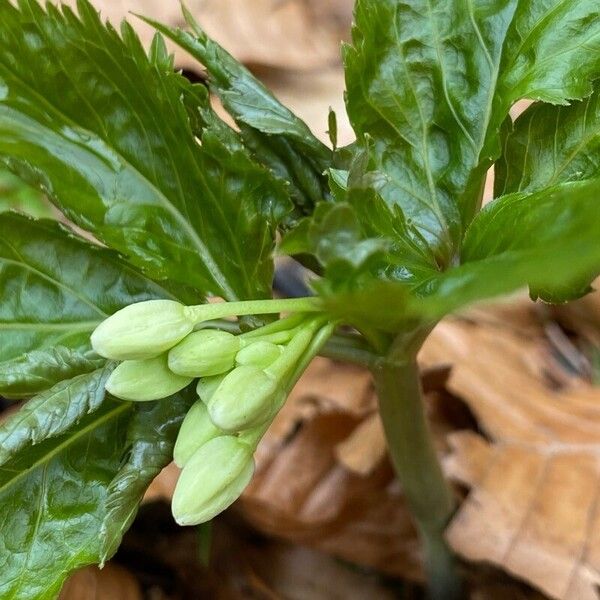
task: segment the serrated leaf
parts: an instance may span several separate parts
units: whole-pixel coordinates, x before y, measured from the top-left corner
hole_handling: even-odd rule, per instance
[[[474,220],[466,235],[462,264],[443,273],[431,274],[417,286],[397,281],[366,280],[353,289],[339,290],[323,288],[326,304],[333,313],[358,325],[362,324],[393,333],[427,322],[434,322],[449,313],[471,304],[510,293],[529,286],[532,297],[552,302],[562,302],[576,298],[588,292],[590,284],[600,272],[600,220],[597,216],[600,179],[568,183],[532,194],[515,194],[500,198],[487,205]]]
[[[360,140],[371,138],[373,151],[366,172],[371,172],[384,203],[401,208],[408,223],[416,226],[425,240],[424,249],[431,248],[429,262],[445,268],[452,262],[458,241],[479,205],[486,170],[500,153],[498,132],[513,102],[525,97],[560,103],[592,93],[591,81],[600,75],[600,21],[595,0],[494,0],[490,2],[464,2],[460,0],[398,2],[394,0],[357,0],[352,46],[345,48],[348,114]]]
[[[585,98],[592,93],[594,80],[600,76],[600,20],[598,16],[598,3],[594,0],[519,0],[505,43],[498,84],[497,101],[508,105],[522,98],[527,98],[557,104],[568,104],[568,100]]]
[[[324,172],[331,164],[333,157],[332,151],[316,138],[305,123],[278,101],[256,77],[203,31],[190,13],[184,8],[184,16],[192,33],[165,25],[150,19],[142,18],[201,62],[209,72],[211,88],[218,95],[226,109],[239,125],[246,144],[251,148],[257,160],[269,167],[279,177],[290,184],[292,198],[300,214],[309,214],[317,203],[327,198],[329,193]]]
[[[495,174],[495,194],[500,195],[516,192],[531,192],[563,182],[582,180],[597,177],[600,173],[600,94],[597,90],[593,95],[582,101],[574,102],[569,106],[556,106],[539,103],[534,104],[519,117],[505,139],[503,157],[496,163]]]
[[[81,375],[60,382],[47,391],[38,395],[29,401],[0,428],[0,464],[3,464],[18,452],[27,446],[37,444],[65,433],[86,415],[96,411],[104,401],[105,393],[104,385],[115,365],[101,368],[91,373]]]
[[[168,279],[231,299],[265,296],[271,288],[272,264],[269,254],[277,215],[288,206],[267,170],[213,140],[196,140],[181,95],[183,78],[172,71],[172,62],[159,42],[155,42],[148,58],[131,27],[123,25],[120,36],[111,26],[102,24],[95,9],[85,0],[78,1],[79,18],[67,6],[59,10],[49,4],[45,12],[34,0],[21,0],[16,8],[7,0],[0,0],[0,154],[8,165],[45,189],[49,196],[72,220],[127,256],[155,279]],[[249,249],[242,241],[241,233],[257,241]]]
[[[144,407],[105,398],[103,386],[107,371],[102,369],[60,384],[50,392],[31,401],[33,406],[23,409],[0,427],[3,450],[0,461],[0,511],[2,515],[0,543],[0,597],[14,600],[47,599],[55,598],[67,576],[79,567],[104,561],[115,549],[115,545],[132,521],[144,490],[159,469],[169,462],[177,429],[191,401],[182,394]],[[120,483],[129,480],[134,469],[139,476],[130,490],[124,490]],[[107,547],[105,522],[110,519],[111,544]]]
[[[51,387],[59,380],[96,369],[104,361],[90,351],[89,335],[104,318],[131,303],[170,295],[164,289],[132,269],[115,254],[78,238],[57,223],[50,221],[35,221],[14,213],[3,213],[0,219],[0,394],[11,397],[28,396]]]
[[[507,293],[528,285],[533,297],[552,302],[562,302],[576,298],[589,291],[589,285],[600,272],[600,220],[598,216],[598,198],[600,194],[600,179],[581,182],[566,183],[531,194],[515,194],[499,198],[485,207],[474,220],[466,235],[463,250],[463,264],[442,275],[429,292],[432,296],[426,299],[422,310],[429,311],[428,306],[443,308],[443,312],[448,312],[466,304]]]
[[[481,181],[470,182],[472,170],[477,166],[486,137],[490,102],[493,96],[504,37],[516,3],[498,0],[484,4],[449,0],[435,3],[425,0],[402,3],[395,0],[357,0],[352,45],[345,49],[347,104],[350,119],[359,139],[367,133],[373,140],[373,155],[369,169],[379,173],[378,190],[387,206],[399,206],[418,229],[432,250],[430,261],[445,266],[450,263],[462,226],[473,214]]]

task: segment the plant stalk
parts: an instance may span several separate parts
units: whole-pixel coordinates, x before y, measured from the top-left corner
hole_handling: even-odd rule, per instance
[[[452,492],[444,477],[436,452],[424,409],[420,379],[415,357],[399,361],[389,356],[379,360],[373,369],[379,400],[380,410],[391,458],[422,540],[429,591],[432,600],[458,600],[462,599],[461,583],[455,559],[444,537],[444,531],[454,511],[455,504]]]

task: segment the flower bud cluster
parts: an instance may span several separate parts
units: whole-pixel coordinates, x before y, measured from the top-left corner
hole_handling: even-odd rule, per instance
[[[174,462],[183,469],[173,497],[172,510],[176,519],[181,525],[197,524],[211,519],[237,499],[250,480],[254,470],[254,449],[308,362],[331,332],[331,325],[325,325],[323,317],[298,314],[249,332],[237,335],[217,329],[195,329],[201,321],[212,318],[210,308],[184,306],[174,301],[156,300],[128,306],[102,323],[92,335],[92,345],[97,352],[105,357],[122,361],[113,371],[105,386],[113,396],[130,401],[150,401],[168,397],[187,386],[196,378],[198,399],[184,418],[174,449]]]

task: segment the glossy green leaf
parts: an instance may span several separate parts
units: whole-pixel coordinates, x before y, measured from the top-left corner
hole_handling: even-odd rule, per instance
[[[398,2],[394,0],[357,0],[352,44],[345,51],[348,113],[358,137],[369,135],[373,140],[373,155],[368,170],[378,172],[377,188],[387,206],[400,206],[406,218],[414,223],[431,249],[431,264],[448,265],[461,234],[461,221],[468,222],[474,207],[474,200],[460,202],[463,195],[476,196],[481,186],[480,178],[470,182],[473,169],[478,165],[485,140],[504,37],[516,3],[505,0],[466,3],[459,0]]]
[[[392,333],[412,328],[423,322],[432,322],[451,312],[471,304],[507,294],[529,286],[532,297],[552,302],[562,302],[576,298],[588,292],[590,284],[600,272],[600,220],[598,216],[598,199],[600,195],[600,179],[582,182],[568,183],[532,194],[515,194],[500,198],[485,207],[474,220],[466,235],[462,264],[443,273],[431,274],[417,286],[395,281],[366,280],[359,286],[345,290],[331,290],[324,288],[326,304],[333,313],[356,324],[369,326]]]
[[[0,214],[0,393],[9,397],[23,397],[50,388],[57,381],[96,369],[104,361],[90,351],[89,337],[94,328],[107,316],[128,304],[153,298],[170,296],[164,289],[135,271],[111,252],[93,245],[75,236],[59,224],[51,221],[35,221],[14,213]]]
[[[485,172],[500,153],[498,132],[512,104],[525,96],[557,103],[587,96],[592,92],[591,80],[600,76],[600,22],[596,0],[501,0],[465,2],[458,0],[399,2],[395,0],[357,0],[352,45],[345,49],[348,112],[360,141],[373,147],[366,169],[386,205],[400,207],[408,224],[416,226],[424,240],[424,251],[430,248],[429,263],[446,267],[452,262],[460,237],[479,205]]]
[[[505,139],[503,157],[496,163],[495,174],[495,194],[500,195],[519,191],[531,192],[563,182],[582,180],[600,176],[600,94],[597,90],[593,95],[582,101],[574,102],[569,106],[556,106],[539,103],[534,104],[519,117]]]
[[[552,302],[562,302],[576,298],[589,291],[589,285],[600,272],[600,220],[598,216],[598,200],[600,196],[600,179],[581,182],[566,183],[531,194],[515,194],[500,198],[485,207],[474,220],[466,235],[463,250],[463,265],[442,275],[428,292],[432,297],[428,304],[435,307],[443,307],[443,312],[449,312],[462,305],[508,293],[528,284],[533,297]]]
[[[185,415],[191,406],[196,401],[195,386],[170,398],[157,402],[135,404],[135,412],[130,421],[125,442],[126,452],[126,461],[108,486],[104,514],[99,534],[100,543],[99,560],[102,564],[116,552],[124,534],[134,520],[138,506],[148,486],[166,465],[172,461],[175,439]]]
[[[170,279],[232,300],[266,295],[270,288],[273,267],[269,254],[278,217],[287,209],[287,200],[267,170],[251,161],[240,148],[233,150],[208,130],[197,139],[182,99],[183,77],[173,72],[171,59],[158,39],[147,56],[133,30],[124,23],[120,35],[110,26],[103,26],[95,9],[85,0],[78,0],[79,18],[68,8],[58,9],[49,4],[45,12],[34,0],[21,0],[16,8],[7,0],[0,0],[0,155],[9,166],[43,188],[68,217],[123,254],[155,279]]]
[[[53,218],[52,209],[48,202],[44,199],[43,195],[33,188],[8,171],[0,169],[0,212],[11,210],[17,211],[38,218]]]
[[[585,98],[592,93],[594,80],[600,76],[600,20],[598,14],[598,4],[596,0],[519,0],[506,38],[498,82],[496,102],[507,107],[519,99],[526,98],[557,104],[568,104],[568,100]]]
[[[122,534],[131,523],[144,490],[162,466],[169,462],[177,429],[192,400],[177,396],[144,408],[104,397],[103,385],[107,372],[102,369],[60,384],[46,394],[31,401],[34,406],[26,407],[0,427],[3,453],[0,457],[0,510],[2,515],[2,535],[0,539],[0,597],[14,600],[47,599],[55,598],[66,577],[74,570],[84,565],[102,562],[113,553]],[[129,489],[122,488],[124,480],[133,483]],[[138,477],[132,482],[131,473],[135,471]]]
[[[149,19],[142,18],[201,62],[209,72],[211,87],[218,95],[226,109],[238,123],[245,141],[258,160],[270,168],[278,176],[289,184],[292,198],[300,214],[309,214],[317,203],[327,198],[329,193],[324,172],[331,164],[333,157],[332,151],[316,138],[305,123],[277,100],[262,83],[224,49],[208,37],[189,12],[184,8],[184,15],[187,23],[193,33],[170,27]]]
[[[85,416],[98,410],[105,398],[105,383],[115,365],[101,368],[93,372],[80,375],[60,382],[49,390],[34,397],[28,402],[0,428],[0,465],[5,462],[18,452],[29,445],[35,445],[65,433]]]

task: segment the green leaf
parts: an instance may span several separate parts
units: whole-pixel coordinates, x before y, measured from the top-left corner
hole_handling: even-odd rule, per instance
[[[0,155],[9,166],[43,189],[70,219],[116,249],[155,279],[168,279],[231,299],[258,297],[269,293],[272,275],[271,249],[277,217],[287,209],[287,200],[267,170],[251,161],[240,148],[233,150],[207,130],[197,140],[182,98],[183,77],[173,72],[172,61],[158,39],[147,56],[130,26],[123,24],[120,36],[110,25],[103,26],[95,9],[85,0],[78,0],[79,18],[67,6],[60,10],[48,4],[45,12],[34,0],[21,0],[16,8],[7,0],[0,0]],[[255,240],[248,247],[244,240]]]
[[[435,314],[443,314],[469,303],[505,294],[529,285],[532,297],[552,302],[562,302],[577,298],[589,291],[589,285],[600,272],[600,220],[598,216],[598,200],[600,193],[600,179],[581,182],[567,183],[531,194],[515,194],[499,198],[485,207],[474,220],[466,235],[463,250],[463,264],[440,276],[431,286],[421,309],[428,314],[431,306]]]
[[[496,0],[481,2],[413,0],[405,3],[394,0],[357,0],[352,44],[345,51],[348,113],[361,144],[373,147],[365,173],[370,173],[386,206],[401,208],[408,226],[415,225],[424,240],[423,251],[429,250],[429,264],[446,268],[454,259],[459,240],[478,208],[486,171],[500,153],[499,130],[513,102],[528,97],[559,103],[591,94],[591,81],[600,75],[600,26],[596,0]]]
[[[418,328],[419,323],[434,322],[448,313],[474,303],[507,294],[528,286],[533,297],[552,302],[562,302],[576,298],[589,291],[589,285],[600,272],[600,220],[597,216],[600,193],[600,179],[559,185],[533,194],[514,194],[500,198],[487,205],[474,220],[466,235],[463,253],[463,264],[441,273],[431,274],[417,286],[397,281],[363,280],[360,285],[347,289],[322,288],[326,305],[333,314],[358,326],[367,326],[392,333]]]
[[[53,217],[51,207],[40,193],[8,171],[0,170],[0,212],[12,210],[24,213],[37,218],[49,218]]]
[[[596,0],[519,0],[506,40],[500,71],[496,101],[506,107],[520,99],[525,98],[556,104],[568,104],[568,100],[581,99],[590,95],[593,90],[593,81],[600,76],[600,20],[598,16],[598,4]]]
[[[33,406],[18,413],[0,427],[3,451],[0,461],[0,509],[3,516],[0,540],[0,597],[14,600],[49,599],[56,597],[66,577],[79,567],[104,561],[111,555],[122,534],[134,517],[143,491],[160,468],[169,462],[176,433],[191,400],[181,395],[145,407],[104,398],[103,382],[107,374],[105,368],[60,384],[48,394],[32,400]],[[130,479],[134,469],[139,476],[130,490],[123,490],[122,482]]]
[[[104,401],[105,393],[104,386],[115,365],[101,368],[91,373],[83,374],[68,380],[61,381],[49,390],[36,396],[28,402],[0,428],[0,464],[3,464],[19,451],[29,445],[35,445],[47,439],[53,438],[65,433],[85,415],[96,411]]]
[[[398,2],[394,0],[357,0],[352,45],[345,49],[348,114],[359,139],[368,134],[373,140],[373,153],[369,170],[379,173],[378,190],[388,207],[399,206],[407,219],[413,222],[431,249],[430,264],[449,265],[463,225],[472,217],[482,178],[470,181],[473,169],[478,165],[486,137],[490,104],[493,96],[504,37],[514,9],[514,2],[499,0],[483,3],[463,2],[458,0]]]
[[[300,214],[309,214],[317,203],[330,196],[324,171],[331,166],[333,152],[316,138],[305,123],[277,100],[257,78],[218,44],[207,36],[184,6],[184,17],[193,34],[178,28],[169,27],[151,19],[141,18],[180,46],[201,62],[209,72],[211,88],[220,98],[225,108],[238,123],[247,146],[251,148],[257,160],[269,167],[279,177],[290,184],[292,198]]]
[[[512,130],[506,137],[502,159],[496,163],[495,176],[495,194],[500,195],[515,192],[531,192],[563,182],[582,180],[597,177],[600,173],[600,94],[597,90],[593,95],[582,101],[574,102],[569,106],[555,106],[539,103],[534,104],[517,119]]]
[[[176,436],[185,415],[197,397],[192,388],[163,401],[147,403],[139,403],[135,405],[135,413],[130,422],[126,437],[127,459],[107,489],[105,512],[100,529],[100,548],[99,553],[100,563],[103,563],[116,552],[124,534],[134,520],[138,506],[148,486],[166,465],[172,461],[173,451]]]
[[[89,335],[104,318],[131,303],[159,297],[171,297],[164,289],[135,271],[113,253],[78,238],[54,221],[35,221],[14,213],[3,213],[0,219],[0,393],[9,397],[24,397],[52,387],[57,381],[96,369],[104,361],[90,351]]]

